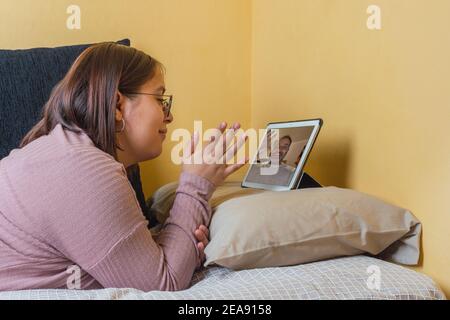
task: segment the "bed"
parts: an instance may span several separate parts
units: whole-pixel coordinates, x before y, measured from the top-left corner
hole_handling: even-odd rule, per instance
[[[95,290],[44,289],[0,292],[0,299],[5,300],[133,300],[163,300],[180,299],[199,300],[203,299],[216,300],[228,299],[233,300],[245,300],[300,299],[304,300],[343,299],[427,300],[442,300],[446,299],[444,294],[431,278],[425,275],[395,264],[364,255],[358,255],[292,266],[250,269],[237,271],[217,266],[212,266],[201,269],[194,274],[190,287],[186,290],[174,292],[151,291],[145,292],[130,288],[122,289],[111,288]],[[379,286],[373,286],[369,280],[374,269],[380,272]]]

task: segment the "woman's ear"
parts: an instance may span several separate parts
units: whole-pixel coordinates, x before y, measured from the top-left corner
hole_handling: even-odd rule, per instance
[[[115,117],[116,121],[122,121],[123,117],[123,109],[122,109],[124,97],[120,92],[117,92],[117,100],[115,111]]]
[[[116,108],[115,113],[115,120],[119,122],[120,121],[122,121],[123,117],[123,115],[119,108]]]

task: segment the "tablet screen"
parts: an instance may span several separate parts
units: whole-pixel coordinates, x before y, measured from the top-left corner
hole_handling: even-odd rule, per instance
[[[269,125],[256,155],[251,163],[243,184],[243,186],[257,187],[272,186],[277,186],[283,189],[290,189],[299,175],[316,136],[318,131],[318,125],[307,123],[303,123],[294,127],[282,127]],[[275,189],[270,187],[266,189]]]

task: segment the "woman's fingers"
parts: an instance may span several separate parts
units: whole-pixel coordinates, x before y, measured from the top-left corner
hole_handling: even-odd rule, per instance
[[[198,241],[197,246],[198,248],[200,261],[204,261],[205,259],[205,255],[204,251],[209,241],[208,239],[209,233],[209,232],[208,228],[204,225],[200,225],[198,229],[195,230],[195,235]]]
[[[199,134],[198,132],[194,132],[192,141],[191,146],[191,154],[193,154],[194,153],[199,141]]]
[[[244,134],[237,138],[237,142],[231,147],[229,148],[224,156],[224,163],[227,164],[230,160],[234,158],[234,157],[241,148],[245,143],[247,139],[247,136]]]
[[[215,131],[211,136],[207,144],[204,149],[204,157],[214,163],[217,163],[217,160],[221,159],[226,152],[230,145],[237,131],[240,127],[240,123],[235,123],[226,131],[227,123],[224,121],[219,125]],[[191,143],[191,154],[195,151],[195,147],[200,139],[196,139],[195,142]]]
[[[233,173],[239,169],[247,163],[248,163],[249,160],[248,157],[246,157],[244,163],[240,163],[229,165],[225,168],[224,173],[225,177],[226,177]]]
[[[221,135],[225,130],[227,126],[227,123],[224,121],[220,123],[218,127],[214,130],[214,134],[210,137],[210,142],[209,140],[208,145],[210,144],[214,144],[214,142],[218,140]]]
[[[234,140],[234,138],[236,135],[236,134],[240,127],[240,125],[239,123],[235,123],[230,130],[231,133],[229,137],[227,135],[227,138],[225,142],[223,150],[224,150],[223,154],[225,154],[230,148],[231,150],[230,146]],[[226,161],[223,163],[226,164]]]
[[[218,141],[225,130],[227,126],[227,124],[224,120],[217,128],[218,129],[214,130],[214,134],[210,137],[210,141],[208,143],[205,147],[205,153],[208,154],[212,153],[211,156],[214,157],[214,149],[217,142]]]
[[[197,244],[198,249],[199,253],[199,257],[200,261],[204,261],[205,259],[205,255],[204,251],[209,242],[208,238],[209,234],[209,232],[208,228],[204,225],[200,225],[198,229],[196,229],[194,233],[196,238],[199,242]]]
[[[199,258],[202,263],[205,259],[205,255],[204,251],[205,247],[204,247],[203,243],[199,242],[197,245],[199,252]]]
[[[195,150],[198,144],[199,140],[199,136],[198,132],[194,132],[194,133],[189,141],[184,145],[183,150],[183,157],[185,161],[189,159],[191,157]]]
[[[194,231],[194,233],[198,241],[203,243],[205,248],[209,241],[208,238],[207,233],[205,233],[205,231],[198,229]]]
[[[233,124],[232,129],[234,129],[236,132],[240,127],[240,123],[237,122]]]
[[[237,131],[240,127],[240,123],[235,123],[230,129],[226,131],[226,133],[221,135],[218,141],[215,146],[214,152],[215,158],[216,160],[221,159],[226,152]]]
[[[209,229],[204,225],[200,225],[199,229],[203,231],[206,237],[209,238]]]
[[[196,229],[194,233],[195,235],[197,240],[200,241],[204,241],[205,236],[203,231],[199,230],[201,229]]]

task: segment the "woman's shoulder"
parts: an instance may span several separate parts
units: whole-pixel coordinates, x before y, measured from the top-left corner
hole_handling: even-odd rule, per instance
[[[32,172],[37,175],[40,170],[42,174],[46,171],[73,172],[74,167],[79,173],[87,171],[91,174],[102,173],[114,173],[127,175],[123,164],[115,160],[113,156],[96,147],[88,135],[81,130],[78,133],[64,128],[59,123],[49,134],[38,138],[22,148],[12,150],[8,156],[2,159],[2,166],[10,172],[15,169],[24,172]]]
[[[123,222],[130,221],[134,223],[143,219],[138,202],[126,175],[126,171],[123,165],[108,154],[97,148],[84,137],[76,136],[76,133],[62,132],[57,129],[49,134],[37,139],[0,161],[0,189],[4,190],[5,195],[0,202],[0,209],[11,216],[31,234],[46,239],[59,240],[58,235],[63,235],[75,232],[74,223],[96,226],[100,229],[109,230],[111,225],[117,225],[122,228]],[[129,227],[123,229],[128,232]]]
[[[67,129],[63,129],[61,125],[59,125],[50,133],[54,136],[53,138],[61,147],[69,163],[73,163],[80,167],[80,170],[91,170],[93,173],[102,171],[103,173],[114,171],[126,175],[126,171],[122,163],[118,162],[113,156],[96,147],[90,137],[80,129],[79,133],[74,132]]]

